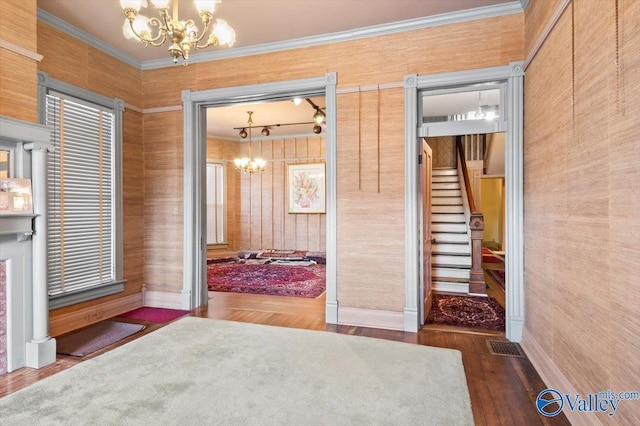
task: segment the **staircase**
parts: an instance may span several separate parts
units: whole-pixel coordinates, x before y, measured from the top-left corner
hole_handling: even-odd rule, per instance
[[[437,291],[467,294],[469,290],[470,270],[472,265],[471,252],[471,245],[465,213],[460,183],[457,170],[452,168],[445,169],[433,168],[432,173],[432,194],[431,233],[436,242],[432,244],[431,273],[433,290]]]

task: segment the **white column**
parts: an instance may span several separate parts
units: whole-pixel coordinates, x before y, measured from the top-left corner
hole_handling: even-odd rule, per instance
[[[35,219],[35,231],[32,238],[33,262],[32,292],[33,318],[33,332],[31,341],[26,343],[26,363],[28,367],[39,368],[54,363],[56,359],[56,341],[49,335],[49,310],[47,264],[47,152],[53,152],[54,146],[48,143],[36,142],[25,145],[25,149],[31,151],[32,159],[32,190]]]

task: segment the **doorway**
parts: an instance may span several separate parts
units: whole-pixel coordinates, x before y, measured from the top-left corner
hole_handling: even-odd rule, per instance
[[[490,250],[502,250],[502,240],[499,227],[503,193],[500,186],[491,185],[485,188],[484,182],[503,181],[504,170],[500,168],[504,157],[504,133],[424,137],[422,141],[432,147],[433,167],[432,189],[428,192],[420,191],[423,202],[423,228],[431,230],[431,244],[424,244],[423,257],[431,261],[431,273],[433,294],[431,306],[425,306],[425,312],[432,307],[426,322],[430,328],[459,330],[463,328],[470,331],[491,330],[492,334],[505,331],[505,295],[503,274],[504,270],[504,255]],[[472,248],[472,232],[469,225],[472,211],[483,215],[484,231],[474,237],[482,239]],[[479,283],[486,291],[476,292]],[[472,266],[474,259],[478,264]]]
[[[324,180],[326,124],[321,116],[315,118],[319,111],[324,114],[325,96],[311,98],[294,98],[207,108],[207,210],[207,283],[210,299],[216,291],[269,296],[289,296],[294,300],[302,298],[318,298],[325,292],[326,224]],[[305,189],[291,184],[300,183],[303,176]]]
[[[193,309],[207,303],[206,266],[206,240],[203,234],[206,227],[206,215],[204,211],[206,203],[206,112],[207,108],[252,102],[269,101],[299,97],[325,96],[326,104],[326,126],[325,130],[326,156],[326,290],[325,316],[327,323],[337,323],[336,237],[336,159],[337,155],[336,142],[336,95],[337,73],[328,73],[321,77],[192,92],[188,90],[182,92],[184,104],[184,264],[183,286],[181,305],[183,309]]]
[[[523,196],[522,141],[523,70],[521,61],[506,66],[425,76],[409,75],[405,77],[405,236],[422,235],[421,199],[418,161],[423,137],[439,136],[450,134],[477,134],[505,132],[505,209],[506,279],[510,284],[505,296],[506,310],[506,337],[513,342],[521,341],[524,322],[523,259]],[[499,88],[501,111],[500,120],[441,120],[429,123],[423,123],[422,98],[428,90],[431,95],[438,94],[469,92],[469,87],[474,87],[479,91],[491,86]],[[421,281],[422,246],[420,238],[405,238],[405,331],[418,331],[421,314]],[[477,112],[488,113],[483,108],[482,99],[476,99]]]

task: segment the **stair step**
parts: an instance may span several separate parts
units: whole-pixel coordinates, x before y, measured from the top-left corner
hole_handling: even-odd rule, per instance
[[[456,214],[464,214],[464,210],[462,205],[433,205],[431,209],[431,213]]]
[[[438,168],[434,168],[432,171],[432,176],[456,175],[457,175],[457,170],[453,168],[446,168],[442,169]]]
[[[440,292],[453,293],[468,294],[469,290],[469,283],[463,283],[440,281],[432,281],[432,289],[435,291]]]
[[[463,283],[468,284],[470,279],[466,278],[455,278],[445,277],[435,276],[431,275],[432,282],[436,281],[454,283]]]
[[[431,262],[433,266],[440,267],[442,266],[447,267],[458,267],[471,268],[471,257],[467,256],[445,255],[436,254],[432,255]]]
[[[445,182],[437,183],[439,182],[435,182],[433,183],[432,184],[432,190],[459,190],[460,186],[459,182]]]
[[[462,213],[454,214],[436,213],[432,213],[431,218],[431,223],[443,223],[441,222],[450,223],[466,223],[465,215]]]
[[[458,205],[462,206],[462,198],[458,196],[459,197],[434,197],[432,192],[432,206],[443,205]]]
[[[450,279],[459,279],[469,281],[470,277],[470,270],[461,268],[454,268],[432,267],[432,277],[437,277],[443,279],[447,278]]]
[[[445,243],[443,244],[452,243],[458,243],[469,244],[469,238],[467,233],[456,233],[436,232],[432,232],[432,238],[436,238],[436,244]]]
[[[459,179],[457,175],[445,175],[443,176],[432,176],[432,183],[455,182],[459,182]]]
[[[463,255],[470,255],[470,248],[468,244],[433,244],[431,251],[434,254],[442,254]]]
[[[467,225],[464,223],[431,223],[431,231],[434,232],[457,233],[467,235]]]
[[[433,188],[432,191],[432,198],[439,197],[461,197],[461,194],[462,195],[460,190],[449,190],[437,189]]]

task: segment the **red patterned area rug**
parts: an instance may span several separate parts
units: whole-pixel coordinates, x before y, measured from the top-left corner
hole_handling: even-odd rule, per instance
[[[258,294],[315,298],[324,293],[326,285],[325,270],[325,265],[297,266],[265,264],[246,264],[235,262],[231,263],[208,264],[208,291],[219,291]]]
[[[449,325],[503,331],[505,328],[505,311],[493,297],[462,296],[444,295],[435,294],[433,297],[432,306],[426,322],[428,324]]]

